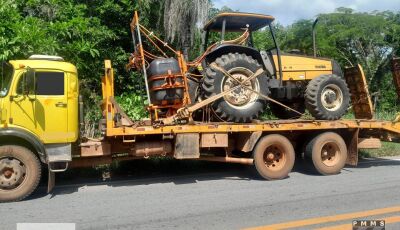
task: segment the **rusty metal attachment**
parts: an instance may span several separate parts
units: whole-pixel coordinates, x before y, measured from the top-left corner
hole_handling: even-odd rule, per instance
[[[133,52],[126,67],[128,70],[133,69],[141,71],[143,75],[148,99],[148,103],[147,110],[149,111],[151,120],[154,121],[174,115],[178,109],[190,104],[190,99],[188,89],[187,70],[188,66],[182,53],[173,49],[168,43],[162,40],[149,30],[140,24],[138,14],[136,11],[130,25],[134,48]],[[150,50],[156,50],[160,55],[154,54],[145,49],[144,40],[150,46]],[[152,65],[163,66],[161,72],[156,71],[151,73]],[[176,62],[177,68],[174,69],[173,65],[166,65],[165,61],[172,60]],[[181,95],[177,97],[174,96],[178,91]]]
[[[84,157],[104,156],[111,155],[111,147],[110,143],[106,142],[98,141],[90,141],[83,143],[80,145],[81,149],[81,156]]]
[[[158,155],[165,156],[172,153],[173,150],[171,142],[167,141],[147,141],[143,142],[137,142],[131,150],[131,155],[143,157],[148,158],[146,157],[154,156]]]
[[[369,92],[367,82],[362,68],[359,64],[358,66],[350,67],[345,69],[345,73],[344,75],[350,91],[352,104],[354,113],[356,119],[372,119],[374,114],[374,110]]]
[[[201,135],[200,143],[200,147],[203,148],[223,147],[228,147],[228,134],[224,133],[205,133]]]
[[[206,161],[220,162],[229,163],[233,163],[249,165],[253,165],[253,159],[251,158],[243,158],[225,157],[202,157],[197,159],[197,160]]]

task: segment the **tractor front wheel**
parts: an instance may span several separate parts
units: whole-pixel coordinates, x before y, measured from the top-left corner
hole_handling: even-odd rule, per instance
[[[346,113],[350,103],[350,95],[348,87],[345,80],[335,75],[322,75],[322,76],[315,78],[309,82],[305,94],[305,103],[306,107],[313,117],[317,119],[326,120],[335,120],[339,119]]]

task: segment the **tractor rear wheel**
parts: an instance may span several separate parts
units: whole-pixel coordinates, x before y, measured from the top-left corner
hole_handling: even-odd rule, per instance
[[[240,87],[227,95],[217,100],[211,104],[211,108],[214,110],[214,114],[221,120],[232,122],[249,122],[254,119],[257,119],[264,110],[266,106],[266,101],[257,94],[243,87]],[[244,54],[234,53],[230,53],[216,59],[214,63],[228,72],[236,79],[242,82],[253,75],[256,71],[262,67],[258,62],[251,57]],[[206,75],[203,80],[202,86],[203,96],[205,99],[221,93],[239,85],[237,81],[226,76],[221,72],[208,67],[206,70]],[[249,88],[264,95],[269,95],[268,80],[267,75],[263,74],[250,81],[247,82],[243,85]]]
[[[317,119],[326,120],[335,120],[339,119],[346,113],[350,103],[350,95],[348,87],[345,80],[335,75],[322,75],[322,76],[315,78],[309,82],[305,94],[305,103],[306,107],[313,117]]]
[[[199,82],[196,80],[189,78],[188,79],[188,91],[189,97],[191,101],[191,105],[195,104],[197,102],[199,90]]]

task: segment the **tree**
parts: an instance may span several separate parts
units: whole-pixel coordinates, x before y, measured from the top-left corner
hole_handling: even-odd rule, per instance
[[[129,25],[135,9],[139,11],[141,23],[157,34],[169,40],[172,46],[183,50],[186,55],[190,54],[192,58],[197,55],[201,40],[198,31],[199,26],[207,20],[207,15],[213,16],[222,11],[233,11],[229,8],[215,9],[209,0],[98,0],[0,0],[0,60],[26,58],[33,54],[41,54],[60,55],[78,67],[82,93],[86,102],[86,112],[90,118],[98,109],[98,103],[101,92],[100,77],[103,73],[103,59],[112,59],[115,72],[115,89],[116,95],[124,94],[124,98],[134,98],[134,100],[126,100],[127,106],[139,117],[143,111],[132,110],[140,105],[144,94],[143,79],[139,74],[126,72],[124,68],[129,56],[133,49]],[[344,66],[361,63],[367,74],[372,93],[381,91],[381,108],[394,108],[393,89],[388,61],[392,54],[400,57],[400,13],[390,11],[366,13],[359,13],[347,8],[339,8],[335,13],[319,15],[321,21],[317,27],[317,42],[319,55],[337,60]],[[304,19],[287,26],[274,25],[278,41],[283,52],[297,49],[306,54],[312,54],[311,29],[312,20]],[[272,48],[272,41],[268,31],[258,31],[253,34],[256,45],[261,49]]]
[[[312,40],[312,28],[313,20],[308,20],[304,19],[295,22],[291,25],[289,25],[286,29],[286,39],[283,41],[281,43],[285,50],[295,50],[293,49],[299,50],[302,54],[312,55],[313,53]]]
[[[189,54],[189,49],[193,44],[195,39],[195,35],[201,25],[203,25],[208,16],[208,13],[210,5],[209,0],[165,0],[164,11],[164,29],[167,37],[172,43],[178,36],[177,42],[178,46],[182,47],[183,53],[188,60]]]

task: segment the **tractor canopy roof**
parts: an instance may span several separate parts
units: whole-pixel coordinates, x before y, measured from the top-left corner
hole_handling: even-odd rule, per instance
[[[232,12],[227,13],[221,13],[209,21],[204,27],[205,31],[209,30],[214,31],[222,31],[223,21],[226,20],[226,24],[225,29],[228,32],[237,32],[242,31],[247,28],[247,24],[251,31],[255,31],[260,29],[268,25],[273,21],[274,21],[274,17],[267,15],[248,13]]]

